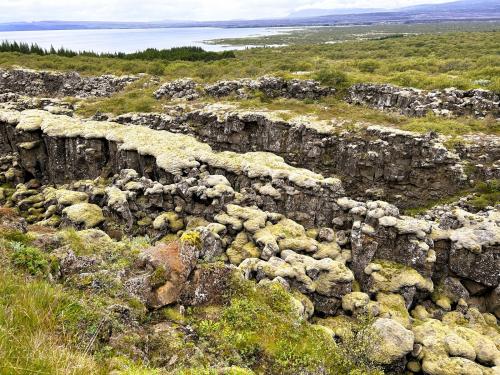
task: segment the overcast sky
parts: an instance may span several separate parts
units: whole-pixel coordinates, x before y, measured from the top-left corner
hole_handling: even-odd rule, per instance
[[[115,21],[130,21],[179,20],[220,20],[283,17],[296,10],[310,8],[352,8],[356,7],[379,8],[385,8],[412,5],[422,3],[441,3],[447,0],[320,0],[316,1],[308,0],[39,0],[0,0],[0,22],[17,21],[62,20]]]

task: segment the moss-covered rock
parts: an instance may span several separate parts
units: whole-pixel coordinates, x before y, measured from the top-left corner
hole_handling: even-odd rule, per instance
[[[472,309],[470,311],[469,321],[462,316],[461,320],[445,318],[441,321],[433,319],[428,319],[412,328],[416,342],[422,345],[423,349],[421,354],[422,366],[423,371],[431,375],[471,374],[496,374],[497,369],[488,366],[500,366],[500,352],[497,347],[500,337],[497,329],[490,330],[485,320],[480,318],[480,314]]]
[[[67,207],[63,210],[64,217],[68,219],[72,223],[78,225],[82,225],[86,228],[92,228],[97,226],[102,223],[105,219],[102,210],[99,206],[93,204],[85,203],[79,203],[74,205]]]
[[[372,357],[377,363],[384,364],[392,364],[402,359],[413,349],[414,340],[414,336],[413,332],[407,329],[395,320],[384,318],[378,318],[373,324],[372,326],[375,331],[377,349],[373,352]]]
[[[226,251],[228,257],[231,264],[238,265],[244,260],[248,258],[260,258],[261,250],[256,246],[245,232],[240,232],[231,244]]]
[[[57,190],[55,193],[55,197],[58,203],[59,204],[65,206],[69,206],[80,203],[88,203],[88,196],[86,193],[68,190]]]
[[[153,228],[157,230],[165,230],[167,229],[172,232],[175,233],[184,228],[184,221],[179,217],[177,213],[172,211],[166,212],[161,214],[154,219],[153,224]]]

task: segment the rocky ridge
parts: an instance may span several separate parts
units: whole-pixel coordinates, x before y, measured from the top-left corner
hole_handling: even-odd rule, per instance
[[[92,97],[105,97],[110,96],[123,89],[129,84],[137,80],[139,77],[131,76],[125,76],[119,77],[112,75],[106,75],[94,77],[83,77],[75,72],[60,73],[62,72],[40,71],[25,69],[11,69],[13,70],[0,69],[0,92],[4,93],[9,92],[16,94],[35,96],[55,96],[64,97],[69,96],[81,98]]]
[[[408,116],[424,116],[430,113],[440,116],[470,116],[483,118],[489,115],[496,119],[500,118],[500,93],[481,89],[467,90],[460,90],[453,88],[442,90],[428,91],[411,88],[403,88],[390,85],[368,84],[358,84],[349,88],[346,99],[349,103],[366,105],[373,108],[384,110],[395,111]]]
[[[355,197],[383,199],[404,207],[435,200],[461,190],[468,185],[468,179],[484,176],[498,178],[500,171],[498,163],[499,147],[498,137],[488,137],[489,144],[482,147],[478,141],[465,144],[459,151],[448,150],[444,145],[446,139],[435,134],[424,135],[381,126],[360,127],[354,131],[347,131],[338,123],[301,118],[285,121],[271,112],[257,111],[242,111],[232,107],[210,105],[201,109],[181,111],[171,115],[161,114],[128,114],[110,118],[115,122],[145,126],[154,129],[191,134],[201,141],[210,144],[214,150],[229,150],[237,152],[245,152],[249,150],[269,152],[282,156],[287,163],[312,170],[325,176],[336,175],[342,180],[345,190]],[[468,177],[464,170],[471,170]]]
[[[252,92],[259,91],[268,97],[273,98],[277,97],[298,99],[318,99],[335,93],[335,89],[321,86],[319,82],[312,80],[301,80],[297,79],[287,80],[279,77],[265,76],[254,80],[250,79],[228,80],[219,81],[215,83],[203,85],[198,83],[192,79],[188,78],[176,80],[164,83],[154,94],[157,99],[163,98],[192,100],[197,99],[202,95],[218,98],[234,95],[240,98],[245,98],[250,97]]]

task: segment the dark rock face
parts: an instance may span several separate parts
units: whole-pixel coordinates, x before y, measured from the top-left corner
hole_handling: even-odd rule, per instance
[[[430,112],[437,115],[448,116],[472,116],[481,118],[490,115],[496,118],[500,117],[500,94],[495,92],[479,89],[466,91],[451,88],[440,91],[425,91],[412,88],[402,88],[389,85],[365,84],[358,84],[351,87],[348,92],[346,100],[350,103],[355,104],[362,104],[374,108],[384,110],[395,111],[408,116],[424,116]]]
[[[263,113],[253,112],[230,112],[221,113],[209,109],[185,113],[175,116],[156,114],[134,114],[118,116],[112,120],[120,123],[147,126],[153,129],[192,134],[200,140],[209,144],[216,150],[229,150],[237,152],[260,151],[271,152],[281,156],[290,164],[309,169],[327,176],[339,176],[350,196],[382,199],[397,203],[401,207],[410,207],[422,202],[434,200],[451,194],[464,187],[466,178],[458,155],[447,150],[435,135],[420,135],[395,129],[373,126],[358,132],[340,132],[331,126],[319,128],[305,122],[289,122],[271,118]]]
[[[121,90],[131,83],[138,79],[138,77],[128,76],[118,77],[111,75],[105,75],[97,77],[83,77],[75,72],[62,73],[45,71],[38,71],[22,69],[18,69],[10,70],[0,69],[0,92],[34,96],[59,96],[92,97],[90,96],[103,97],[109,96]]]
[[[183,305],[192,306],[219,304],[223,302],[224,296],[224,292],[228,290],[229,283],[235,269],[234,267],[228,265],[211,264],[202,266],[194,270],[190,278],[184,287],[180,296],[180,300]]]

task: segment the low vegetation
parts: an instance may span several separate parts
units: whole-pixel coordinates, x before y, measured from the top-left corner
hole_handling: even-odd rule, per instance
[[[279,284],[275,283],[257,287],[252,281],[235,280],[231,290],[229,304],[221,309],[195,310],[189,318],[203,339],[208,341],[210,346],[217,356],[227,358],[236,365],[249,364],[258,373],[288,374],[309,373],[320,373],[336,375],[358,373],[369,374],[378,374],[382,373],[365,356],[363,361],[356,362],[350,354],[354,351],[354,347],[349,348],[335,342],[332,337],[324,327],[310,324],[300,316],[298,311],[303,308],[300,301],[296,299]],[[361,350],[367,352],[372,349],[366,344]],[[210,315],[203,319],[198,318],[208,311]],[[356,347],[359,343],[350,342]]]
[[[473,187],[464,189],[458,193],[441,199],[437,201],[430,202],[424,206],[407,209],[404,213],[407,215],[413,216],[423,214],[430,209],[436,206],[454,203],[463,197],[469,197],[466,204],[470,207],[476,210],[482,210],[489,206],[494,207],[500,203],[500,179],[491,179],[493,180],[479,181]]]
[[[79,103],[77,113],[83,116],[89,117],[98,113],[111,113],[117,115],[132,112],[156,112],[161,111],[163,103],[155,99],[153,95],[154,87],[144,87],[145,81],[140,80],[128,86],[125,90],[107,98],[91,98]]]
[[[197,78],[204,81],[213,81],[246,77],[257,77],[268,74],[280,75],[290,78],[320,78],[326,83],[338,83],[344,86],[359,82],[375,82],[417,87],[424,89],[441,89],[447,87],[456,87],[462,89],[476,88],[480,87],[495,90],[500,90],[500,82],[499,31],[454,32],[439,34],[427,34],[379,40],[355,40],[334,44],[322,44],[300,45],[277,48],[258,48],[233,52],[237,58],[206,62],[199,61],[131,60],[118,58],[96,57],[82,55],[71,57],[52,55],[45,56],[15,52],[0,53],[0,66],[7,67],[18,65],[29,68],[63,70],[72,70],[89,75],[109,73],[126,74],[148,73],[161,76],[163,80],[187,77]]]

